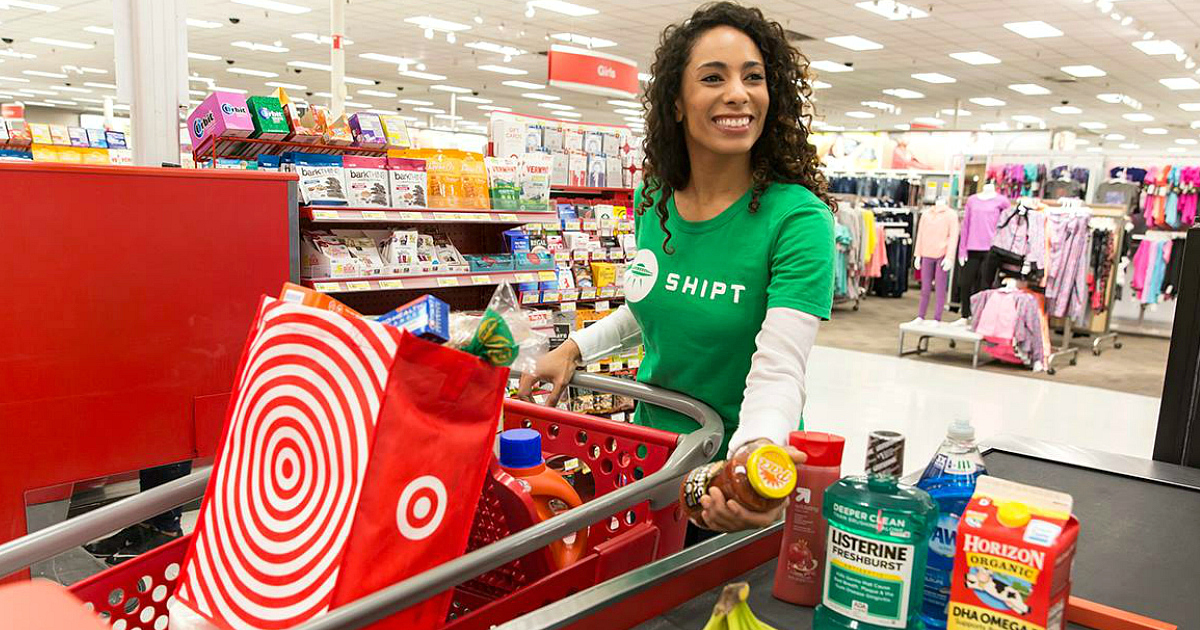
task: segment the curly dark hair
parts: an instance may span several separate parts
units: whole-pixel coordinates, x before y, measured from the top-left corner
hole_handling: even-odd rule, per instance
[[[701,5],[685,23],[669,25],[662,33],[651,69],[652,77],[642,97],[647,116],[643,166],[645,184],[637,212],[642,215],[652,204],[652,195],[661,191],[655,208],[666,237],[663,244],[664,253],[671,254],[667,204],[674,191],[687,186],[691,175],[683,123],[675,120],[675,105],[681,93],[683,73],[696,40],[711,28],[731,25],[754,40],[763,57],[770,103],[761,134],[751,149],[753,191],[750,206],[751,213],[758,210],[761,196],[772,181],[804,185],[832,209],[837,207],[830,196],[815,147],[808,142],[812,119],[809,59],[789,42],[781,25],[765,17],[760,9],[724,1]]]

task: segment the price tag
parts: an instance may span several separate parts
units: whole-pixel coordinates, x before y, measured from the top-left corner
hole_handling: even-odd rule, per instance
[[[557,280],[557,274],[553,271],[540,271],[538,275],[539,280],[548,282]]]
[[[537,275],[534,273],[517,273],[516,278],[517,282],[537,282]]]
[[[597,373],[601,372],[601,365],[595,363],[587,365],[586,370],[589,373]]]
[[[398,212],[398,218],[403,221],[418,221],[422,220],[423,216],[421,213],[415,212]]]
[[[569,262],[571,258],[570,252],[564,251],[555,251],[554,256],[556,262]]]
[[[616,422],[626,422],[626,412],[618,412],[611,415],[611,419]]]
[[[459,286],[459,279],[456,277],[440,277],[436,280],[439,287],[455,287]]]
[[[553,303],[559,302],[560,298],[559,292],[555,291],[543,291],[542,302]]]
[[[598,223],[596,219],[583,220],[583,231],[594,231],[598,229]]]
[[[611,310],[611,305],[609,301],[606,300],[602,301],[598,301],[595,306],[595,310],[602,311]]]
[[[624,364],[619,361],[611,362],[609,366],[610,370],[615,371],[624,369]]]
[[[630,231],[634,229],[634,220],[620,220],[618,224],[620,229]]]
[[[563,223],[566,230],[578,231],[582,229],[582,225],[581,221],[577,220],[565,220]]]
[[[573,258],[577,261],[581,261],[585,262],[589,260],[589,252],[585,250],[575,250],[573,253]]]
[[[338,219],[340,214],[336,211],[324,210],[312,210],[312,216],[314,220],[325,220]]]
[[[560,310],[564,312],[573,312],[577,310],[577,306],[575,302],[565,301],[561,303]]]
[[[352,282],[346,282],[345,285],[348,291],[367,291],[371,290],[371,286],[369,282],[363,281],[356,281]]]
[[[539,302],[539,293],[535,291],[533,292],[525,292],[521,294],[521,304],[533,304]]]
[[[365,210],[360,212],[364,220],[386,220],[386,213],[383,211],[369,211]]]
[[[604,287],[598,290],[598,295],[601,297],[615,297],[616,293],[615,288],[611,287]]]
[[[517,215],[513,214],[499,214],[497,218],[501,221],[510,221],[514,222],[519,221]]]
[[[471,277],[471,283],[475,285],[487,285],[492,283],[490,276],[484,275],[477,275]]]
[[[639,368],[641,363],[641,359],[636,358],[628,360],[628,368],[633,369]]]
[[[564,301],[573,301],[578,299],[579,295],[579,291],[576,289],[571,289],[567,290],[563,290],[561,293],[561,299]]]
[[[542,229],[546,231],[559,231],[561,228],[559,224],[555,223],[544,223],[540,225],[542,225]]]
[[[341,287],[340,283],[334,282],[317,282],[313,284],[315,291],[324,292],[333,292],[340,291]]]
[[[394,280],[382,280],[378,281],[378,286],[382,289],[387,289],[391,290],[403,288],[403,282],[400,280]]]
[[[580,299],[588,300],[591,299],[595,299],[597,294],[594,288],[588,289],[582,289],[580,293]]]

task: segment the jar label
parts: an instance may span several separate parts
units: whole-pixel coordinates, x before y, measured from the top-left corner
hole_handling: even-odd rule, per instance
[[[700,499],[707,494],[708,488],[714,476],[725,463],[722,461],[699,467],[691,471],[685,479],[682,493],[686,508],[690,511],[700,511],[702,507]]]
[[[828,564],[825,574],[823,605],[840,614],[864,623],[890,628],[904,628],[907,622],[909,599],[912,582],[915,552],[914,546],[861,536],[839,528],[831,521],[828,532]]]

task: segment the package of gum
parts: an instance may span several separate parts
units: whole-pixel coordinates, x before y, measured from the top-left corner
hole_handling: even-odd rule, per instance
[[[70,146],[84,148],[90,147],[90,144],[86,129],[78,127],[70,127],[68,130],[68,134]]]
[[[398,116],[394,115],[380,115],[380,119],[386,139],[387,147],[391,149],[405,149],[411,147],[411,141],[405,121]]]
[[[49,125],[41,123],[29,123],[28,126],[33,143],[45,145],[50,145],[54,144]]]
[[[284,112],[285,117],[290,129],[290,135],[287,139],[291,141],[303,143],[315,143],[319,141],[321,135],[316,131],[315,119],[310,111],[300,112],[298,106],[292,102],[283,88],[277,88],[273,95],[279,100]]]
[[[291,135],[290,127],[284,113],[283,107],[278,98],[267,96],[255,96],[247,99],[247,104],[251,112],[255,130],[252,137],[268,140],[285,140]]]
[[[51,139],[53,144],[59,146],[80,146],[73,144],[73,132],[75,128],[68,130],[68,126],[55,124],[50,126]]]
[[[384,148],[387,144],[387,139],[382,122],[377,114],[366,112],[359,112],[350,116],[349,125],[354,139],[354,143],[358,146],[373,148]]]
[[[217,137],[250,137],[255,131],[253,120],[245,97],[235,93],[218,91],[211,94],[192,112],[188,119],[188,128],[193,150],[199,152]]]

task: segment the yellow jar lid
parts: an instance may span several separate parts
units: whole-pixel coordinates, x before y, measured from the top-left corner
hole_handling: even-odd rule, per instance
[[[797,473],[793,462],[787,451],[777,445],[765,445],[753,450],[747,461],[748,476],[752,488],[760,495],[769,499],[780,499],[788,497],[794,490],[797,480]]]
[[[1029,509],[1025,504],[1018,502],[1005,502],[999,506],[997,513],[997,517],[1000,523],[1006,527],[1013,528],[1017,528],[1024,527],[1031,519],[1031,513]]]

